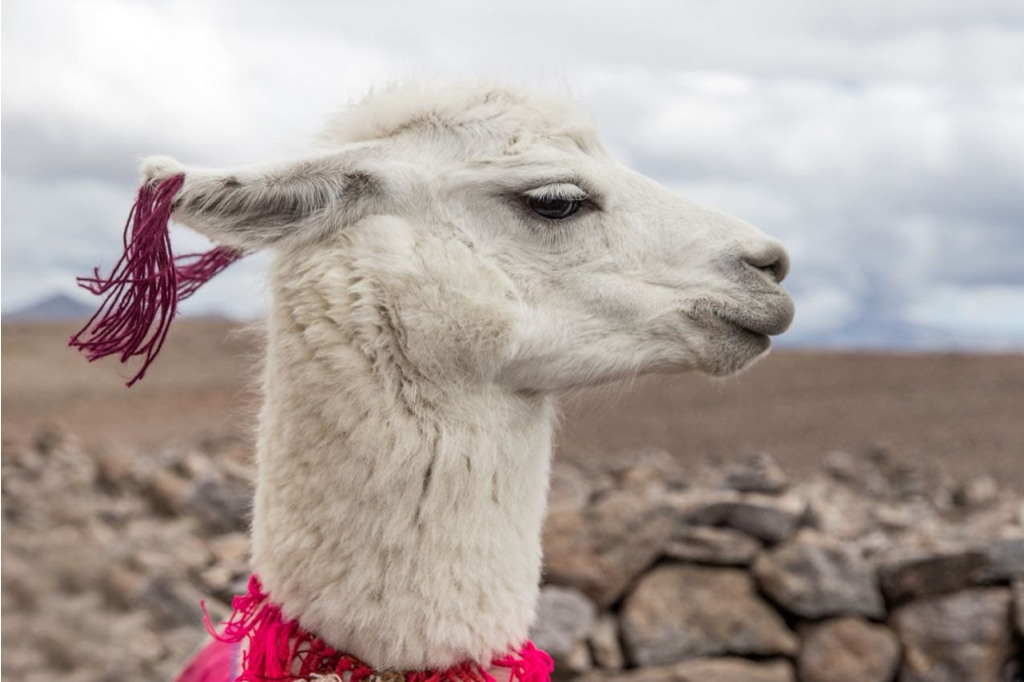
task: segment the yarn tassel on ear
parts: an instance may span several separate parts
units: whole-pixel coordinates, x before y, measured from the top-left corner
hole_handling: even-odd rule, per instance
[[[234,248],[219,246],[205,253],[174,256],[171,249],[169,225],[174,199],[184,182],[184,175],[179,174],[156,183],[144,182],[124,227],[124,253],[106,278],[95,268],[92,276],[78,278],[79,285],[94,294],[106,296],[97,311],[81,330],[69,339],[69,345],[83,351],[90,361],[117,354],[123,364],[136,357],[142,357],[142,368],[125,384],[129,387],[141,379],[161,349],[177,311],[178,303],[192,295],[204,283],[245,254]]]

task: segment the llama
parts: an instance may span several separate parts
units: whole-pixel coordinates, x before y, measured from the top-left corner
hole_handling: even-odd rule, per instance
[[[793,319],[793,302],[781,286],[789,260],[780,244],[747,224],[679,196],[609,158],[591,122],[566,104],[512,88],[406,86],[372,94],[330,122],[317,153],[268,165],[227,170],[189,169],[164,156],[143,162],[143,176],[150,185],[185,176],[171,206],[175,220],[237,250],[273,249],[272,296],[257,443],[258,476],[254,509],[252,565],[264,600],[335,651],[348,653],[376,671],[446,670],[470,662],[481,669],[524,646],[534,614],[541,574],[541,543],[558,393],[647,373],[698,370],[714,376],[734,373],[761,356]]]

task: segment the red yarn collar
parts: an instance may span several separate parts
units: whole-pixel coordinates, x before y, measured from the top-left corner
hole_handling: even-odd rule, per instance
[[[393,671],[378,671],[351,655],[336,651],[320,638],[300,627],[296,620],[285,620],[279,607],[270,603],[257,576],[250,577],[247,594],[234,597],[232,614],[219,634],[214,628],[207,613],[203,622],[212,636],[221,643],[245,643],[238,682],[279,682],[308,679],[315,675],[336,675],[347,682],[370,682],[382,678],[392,682],[497,682],[480,663],[468,662],[443,670]],[[553,667],[552,657],[528,640],[517,650],[491,661],[491,666],[510,670],[510,682],[549,682]]]

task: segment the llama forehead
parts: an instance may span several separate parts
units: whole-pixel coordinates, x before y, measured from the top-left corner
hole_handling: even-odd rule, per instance
[[[323,141],[332,146],[371,141],[407,138],[411,144],[428,147],[435,153],[440,150],[463,160],[518,155],[539,146],[576,150],[589,154],[603,153],[603,148],[593,121],[567,102],[508,87],[462,86],[435,88],[421,84],[412,84],[370,94],[361,101],[336,115],[322,135]]]

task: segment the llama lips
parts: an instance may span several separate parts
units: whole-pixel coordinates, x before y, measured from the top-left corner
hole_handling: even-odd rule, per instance
[[[742,309],[717,310],[715,316],[721,320],[741,328],[746,331],[761,335],[772,336],[780,334],[786,331],[792,322],[794,315],[794,306],[791,298],[787,295],[773,296],[769,303]]]
[[[743,305],[731,305],[725,308],[720,302],[704,299],[696,302],[686,313],[688,317],[704,325],[711,326],[720,326],[724,324],[742,331],[759,336],[773,336],[785,332],[792,322],[794,315],[794,303],[788,294],[780,288],[777,293],[762,295]]]

